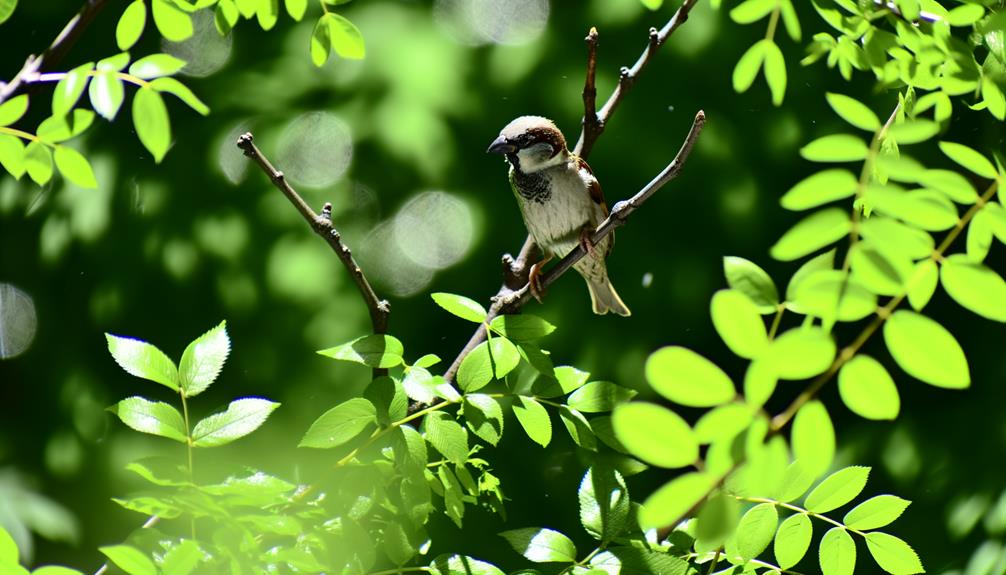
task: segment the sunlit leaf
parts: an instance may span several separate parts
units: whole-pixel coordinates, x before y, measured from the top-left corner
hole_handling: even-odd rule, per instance
[[[131,375],[159,383],[177,391],[179,384],[178,370],[173,361],[157,348],[149,343],[136,339],[115,336],[106,333],[108,349],[118,365]]]
[[[835,435],[833,424],[825,406],[818,400],[810,400],[797,413],[793,422],[791,442],[794,459],[799,462],[802,469],[814,477],[818,477],[828,469],[833,461],[836,448]]]
[[[885,571],[893,575],[913,575],[925,571],[915,551],[904,541],[892,535],[880,532],[872,532],[865,535],[868,549],[876,562]]]
[[[704,473],[698,472],[691,472],[676,477],[652,493],[644,502],[639,515],[640,524],[646,528],[666,526],[680,520],[706,497],[715,484],[715,479]]]
[[[93,189],[97,188],[97,182],[91,166],[87,159],[79,152],[72,148],[58,144],[55,149],[54,156],[55,164],[60,173],[68,180],[81,187],[86,188]]]
[[[745,295],[757,306],[760,313],[765,314],[776,312],[779,304],[779,296],[775,285],[770,276],[763,269],[753,262],[744,258],[732,256],[723,256],[724,274],[728,284],[732,289],[740,291]]]
[[[116,29],[116,41],[118,46],[121,51],[129,50],[140,38],[145,27],[147,14],[146,3],[142,0],[135,0],[128,5],[118,21]]]
[[[184,443],[187,441],[187,432],[182,415],[172,405],[162,402],[153,402],[141,397],[132,397],[119,401],[114,408],[114,412],[124,424],[137,431],[168,438]]]
[[[855,193],[859,183],[857,178],[849,170],[836,168],[822,171],[812,175],[793,186],[781,199],[781,206],[787,209],[797,211],[805,210],[838,200],[850,197]]]
[[[569,538],[560,532],[545,528],[525,528],[505,531],[500,534],[511,546],[516,551],[532,562],[541,563],[551,562],[572,563],[576,561],[577,553],[575,546]]]
[[[746,359],[753,359],[762,353],[768,344],[767,331],[758,309],[752,301],[739,290],[719,290],[711,300],[711,316],[717,332],[726,345],[737,355]]]
[[[805,145],[800,151],[801,156],[809,161],[820,162],[852,162],[862,160],[866,157],[868,150],[866,143],[859,137],[846,134],[836,134],[819,138]]]
[[[2,24],[9,19],[16,9],[18,0],[0,0],[0,24]],[[17,564],[16,559],[9,562]]]
[[[941,283],[949,295],[961,306],[985,318],[1006,323],[1006,281],[992,269],[981,263],[971,261],[967,255],[955,254],[946,258],[942,264],[940,274]]]
[[[188,398],[197,395],[209,387],[218,376],[230,352],[230,340],[226,331],[225,320],[190,343],[183,353],[179,366],[180,385]]]
[[[829,104],[832,108],[841,118],[854,127],[870,132],[874,132],[880,129],[881,123],[879,119],[873,111],[867,106],[855,99],[845,95],[836,93],[827,93],[826,98]]]
[[[157,575],[158,571],[155,565],[145,552],[143,552],[136,548],[126,545],[109,546],[99,547],[99,550],[120,569],[129,575]]]
[[[871,530],[886,526],[898,518],[910,504],[911,502],[893,495],[878,495],[862,502],[847,513],[843,519],[843,523],[852,529],[863,530]]]
[[[934,320],[912,311],[898,310],[884,324],[884,339],[889,351],[900,367],[913,377],[935,386],[956,389],[967,388],[970,384],[970,373],[964,352],[952,334]]]
[[[134,76],[144,79],[151,79],[175,74],[184,68],[186,62],[169,54],[163,53],[159,53],[146,56],[132,63],[129,67],[128,73]]]
[[[750,47],[739,59],[732,73],[732,84],[735,92],[742,93],[746,91],[750,88],[763,64],[765,57],[767,46],[771,41],[763,39]]]
[[[774,42],[769,41],[765,44],[764,53],[764,74],[772,96],[772,101],[775,106],[780,106],[784,100],[787,83],[787,75],[784,56],[779,48]]]
[[[827,477],[807,495],[805,502],[806,509],[816,513],[826,513],[843,506],[855,499],[864,488],[867,482],[870,471],[870,467],[858,466],[851,466],[838,470]]]
[[[186,86],[174,78],[166,77],[154,79],[150,84],[151,87],[159,92],[173,94],[198,113],[205,116],[209,114],[209,107],[204,103]]]
[[[77,103],[86,88],[90,78],[89,74],[93,67],[93,63],[89,62],[71,70],[58,82],[53,94],[52,106],[53,116],[62,116],[69,112]]]
[[[46,183],[51,179],[53,172],[53,159],[51,150],[37,139],[28,143],[24,152],[24,165],[31,179],[37,184],[42,185]]]
[[[567,400],[567,406],[582,412],[593,413],[611,411],[616,405],[627,402],[638,393],[634,390],[604,381],[594,381],[587,384],[573,392]]]
[[[762,503],[751,508],[742,517],[736,531],[736,548],[742,558],[747,559],[753,559],[760,555],[772,541],[778,525],[778,511],[773,503]]]
[[[836,352],[836,346],[831,335],[817,327],[798,327],[788,330],[772,341],[764,358],[779,378],[791,380],[807,379],[820,374],[827,370],[833,362]]]
[[[693,351],[679,346],[668,346],[654,352],[646,361],[645,370],[647,382],[659,393],[666,398],[678,404],[693,407],[711,407],[732,400],[736,394],[733,384],[725,372],[707,359]]]
[[[176,42],[184,41],[193,35],[193,24],[190,16],[170,0],[152,0],[152,13],[154,22],[162,36],[169,41]]]
[[[808,216],[789,229],[769,250],[773,258],[783,261],[791,261],[812,253],[835,242],[844,237],[850,232],[851,224],[848,213],[844,210],[837,208],[826,208]]]
[[[372,424],[376,424],[376,409],[371,402],[363,398],[352,398],[330,409],[314,421],[297,446],[302,447],[327,448],[337,447],[351,440]]]
[[[554,325],[539,317],[528,314],[518,315],[501,315],[494,318],[490,323],[490,328],[495,332],[515,342],[524,342],[535,341],[551,333],[556,329]]]
[[[247,435],[259,428],[280,404],[261,398],[243,398],[231,402],[225,412],[209,416],[195,424],[192,433],[193,445],[197,447],[211,447],[227,444]]]
[[[446,459],[457,465],[463,465],[469,454],[468,435],[464,428],[455,420],[443,412],[434,412],[426,416],[423,421],[424,435],[428,442]]]
[[[961,166],[985,178],[991,179],[995,179],[998,173],[992,163],[983,155],[977,151],[965,145],[959,143],[943,141],[938,144],[942,152],[952,160]]]
[[[342,345],[317,351],[321,355],[335,359],[357,363],[376,368],[389,368],[402,364],[403,360],[402,355],[404,351],[402,343],[395,337],[384,334],[377,334],[362,337]]]
[[[25,147],[19,138],[8,134],[0,134],[0,165],[18,180],[24,174],[26,169],[25,162]]]
[[[685,420],[675,413],[664,407],[649,403],[638,402],[620,405],[612,413],[612,422],[617,438],[631,453],[646,462],[660,467],[675,468],[683,467],[694,463],[698,456],[698,443],[690,427]]]
[[[842,367],[838,376],[839,391],[843,402],[851,411],[867,419],[878,420],[893,420],[898,416],[900,409],[900,397],[895,383],[881,363],[871,357],[860,353]]]
[[[468,427],[476,436],[493,445],[498,443],[502,435],[504,422],[502,409],[495,398],[482,394],[465,394],[464,399],[464,404],[463,408],[465,420]]]
[[[146,149],[153,155],[155,162],[160,163],[169,148],[171,140],[171,129],[167,109],[159,92],[149,87],[145,87],[138,90],[134,96],[132,108],[133,122],[139,139]],[[165,0],[155,0],[155,7],[157,1]]]
[[[550,419],[546,410],[538,401],[533,398],[524,396],[518,396],[512,408],[516,418],[531,440],[546,448],[552,439],[552,428]]]
[[[296,21],[301,21],[307,9],[308,1],[306,0],[285,0],[285,7],[289,15]]]
[[[27,95],[24,94],[14,97],[0,104],[0,126],[7,126],[16,122],[24,115],[28,108],[29,103],[29,99]]]
[[[820,543],[819,550],[819,562],[823,575],[852,575],[854,571],[856,562],[856,552],[855,543],[844,527],[833,527],[825,534]]]
[[[810,519],[806,514],[798,513],[789,517],[780,524],[774,540],[774,552],[778,565],[784,569],[789,569],[799,563],[805,555],[810,545],[813,531]]]
[[[362,34],[354,24],[341,15],[333,13],[326,14],[332,47],[340,57],[348,59],[363,59],[365,55],[365,46]]]
[[[441,292],[431,293],[432,299],[441,307],[450,313],[463,319],[476,323],[483,323],[486,319],[487,313],[483,306],[477,302],[464,296]]]

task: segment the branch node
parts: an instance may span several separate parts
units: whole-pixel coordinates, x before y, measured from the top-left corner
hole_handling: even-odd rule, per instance
[[[649,30],[649,41],[651,48],[659,47],[660,43],[660,37],[659,30],[652,26]]]
[[[332,220],[332,213],[333,207],[330,202],[326,202],[323,206],[320,215],[321,218],[329,222],[333,221]]]

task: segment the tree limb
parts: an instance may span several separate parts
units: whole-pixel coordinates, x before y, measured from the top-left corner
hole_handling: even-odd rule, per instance
[[[688,15],[698,0],[685,0],[671,18],[660,31],[651,28],[647,46],[632,68],[622,68],[619,83],[600,111],[596,111],[596,87],[595,83],[597,32],[593,27],[585,38],[588,50],[587,70],[583,93],[585,109],[582,130],[573,152],[586,160],[594,144],[603,131],[608,120],[657,49],[664,44],[670,35],[687,20]],[[504,271],[504,283],[492,300],[487,319],[473,334],[443,376],[449,382],[453,381],[464,357],[486,338],[486,324],[503,311],[503,305],[515,296],[521,303],[507,306],[507,312],[517,311],[526,300],[528,271],[527,263],[536,248],[532,238],[528,235],[521,250],[516,258],[508,254],[503,257]],[[704,121],[704,114],[701,120],[697,117],[686,143],[697,137]],[[561,272],[549,279],[549,284],[560,276]],[[689,144],[687,151],[683,148],[685,158],[691,148]],[[680,162],[674,170],[674,176],[680,168]],[[543,278],[547,278],[553,274],[550,270]],[[653,191],[663,185],[665,181],[654,187]],[[515,292],[526,295],[514,296]]]
[[[53,69],[72,47],[80,36],[106,4],[108,0],[88,0],[68,23],[45,51],[39,56],[29,55],[21,69],[9,83],[0,83],[0,105],[4,102],[21,91],[24,87],[34,82],[43,71]]]
[[[350,273],[363,300],[368,308],[374,334],[386,334],[390,312],[390,305],[388,301],[379,298],[366,277],[362,269],[355,260],[350,249],[342,240],[340,233],[334,228],[331,215],[332,207],[330,203],[324,204],[321,214],[317,214],[290,185],[281,171],[276,170],[255,144],[251,133],[245,133],[238,138],[237,146],[243,150],[244,154],[256,162],[270,179],[276,188],[280,190],[308,223],[314,232],[323,238]],[[375,377],[386,374],[388,370],[375,368],[374,373]]]

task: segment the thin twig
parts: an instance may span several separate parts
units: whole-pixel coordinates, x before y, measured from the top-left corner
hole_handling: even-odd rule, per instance
[[[655,52],[679,26],[687,20],[689,12],[699,0],[685,0],[672,17],[659,32],[655,28],[651,28],[647,46],[632,68],[623,68],[618,85],[599,112],[595,111],[596,103],[596,91],[595,78],[597,34],[593,27],[585,39],[588,50],[588,61],[583,96],[585,110],[582,129],[573,151],[585,160],[590,155],[591,149],[620,102]],[[514,293],[528,290],[527,282],[529,268],[527,264],[535,250],[533,239],[528,235],[516,259],[508,254],[504,256],[504,283],[492,300],[486,322],[479,326],[443,376],[448,382],[453,381],[464,357],[486,339],[486,324],[503,311],[504,303],[510,300]],[[520,305],[512,305],[507,308],[511,312],[519,310]],[[521,301],[526,301],[526,295]]]
[[[45,70],[52,70],[57,65],[76,42],[80,36],[106,4],[108,0],[88,0],[68,23],[45,51],[39,56],[29,55],[21,69],[9,83],[0,83],[0,105],[4,102],[38,79],[41,72]]]
[[[238,138],[237,146],[243,150],[244,154],[254,160],[308,223],[315,232],[324,239],[350,273],[369,311],[374,334],[383,334],[387,332],[388,321],[390,313],[390,305],[388,301],[379,298],[366,277],[362,269],[355,260],[350,249],[342,240],[340,233],[334,228],[331,216],[332,208],[330,203],[325,203],[321,214],[317,214],[290,185],[281,171],[276,170],[255,144],[251,133],[245,133]],[[386,375],[387,369],[374,368],[374,376]]]
[[[620,72],[618,84],[611,95],[599,111],[595,115],[589,112],[585,112],[584,127],[573,151],[585,159],[589,155],[596,140],[605,129],[608,119],[618,106],[627,93],[634,85],[639,75],[650,61],[657,50],[661,47],[680,25],[686,21],[692,9],[699,0],[685,0],[672,17],[659,31],[655,28],[650,28],[647,46],[632,67],[623,67]],[[596,122],[589,122],[592,115],[596,118]]]

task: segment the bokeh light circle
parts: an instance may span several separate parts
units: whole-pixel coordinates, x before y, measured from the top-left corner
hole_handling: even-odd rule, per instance
[[[516,45],[528,43],[538,38],[546,27],[550,11],[549,0],[437,0],[434,6],[434,20],[452,37],[460,43],[468,45],[478,45],[491,43]]]
[[[350,164],[353,153],[353,144],[348,125],[334,114],[320,111],[313,111],[301,115],[290,122],[281,134],[277,148],[277,165],[281,166],[287,178],[300,185],[312,187],[324,187],[330,185],[343,176]]]
[[[418,265],[435,270],[443,269],[457,263],[468,251],[471,245],[474,233],[473,216],[471,210],[463,200],[441,191],[422,192],[403,206],[393,220],[394,239],[403,254]]]
[[[11,359],[21,354],[29,348],[34,338],[37,327],[37,317],[34,302],[28,294],[13,285],[6,283],[0,283],[0,359]]]
[[[180,74],[195,77],[206,77],[220,70],[229,60],[232,49],[232,35],[221,36],[215,27],[213,10],[200,10],[192,14],[193,36],[181,42],[172,42],[162,39],[162,50],[167,53],[187,62]]]

